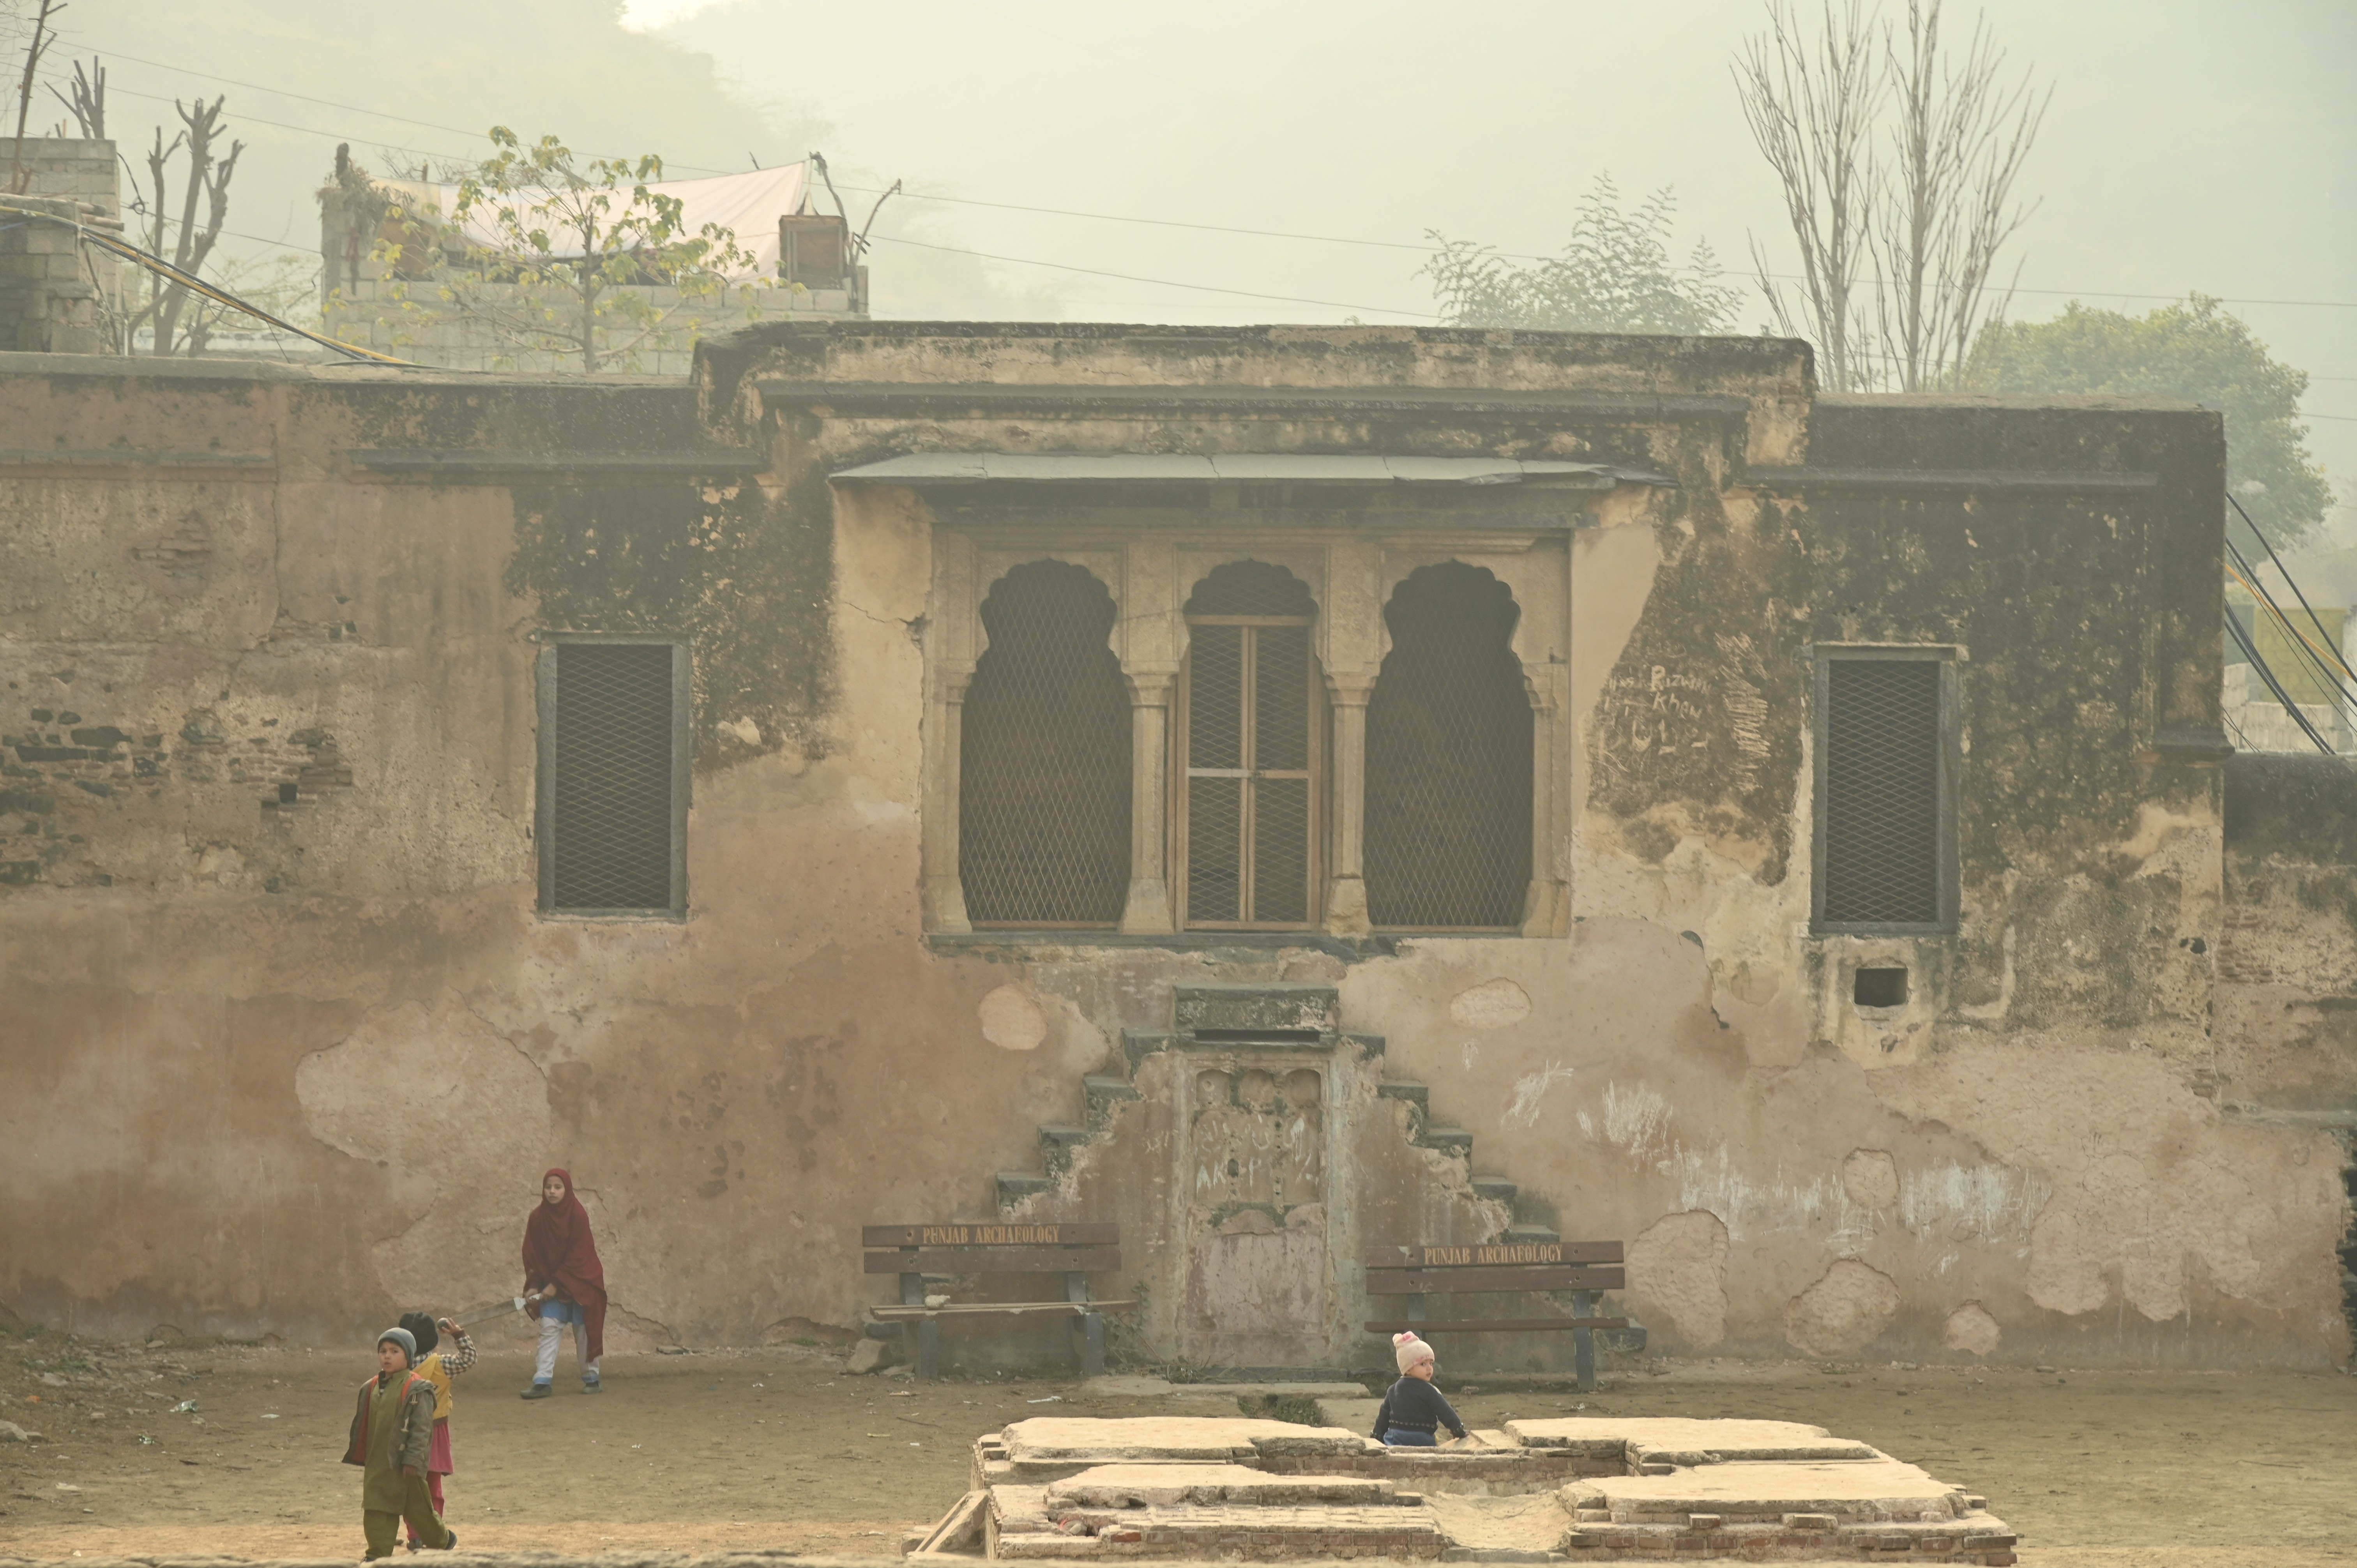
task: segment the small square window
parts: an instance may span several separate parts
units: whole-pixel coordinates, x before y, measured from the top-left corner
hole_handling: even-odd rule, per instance
[[[1909,994],[1909,971],[1902,967],[1861,967],[1854,972],[1853,1000],[1856,1005],[1862,1007],[1889,1008],[1905,1006]]]

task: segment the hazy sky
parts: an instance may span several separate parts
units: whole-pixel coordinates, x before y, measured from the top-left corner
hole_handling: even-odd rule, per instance
[[[175,94],[225,90],[248,150],[231,222],[248,252],[316,246],[312,196],[341,138],[378,168],[399,157],[480,154],[479,128],[498,122],[602,152],[663,151],[678,173],[780,162],[823,145],[845,184],[869,189],[896,176],[942,201],[896,201],[877,226],[876,302],[884,314],[1084,317],[1192,322],[1428,318],[1416,245],[1428,228],[1522,252],[1555,249],[1595,172],[1609,169],[1627,194],[1674,184],[1685,245],[1706,235],[1732,267],[1759,235],[1780,268],[1792,261],[1776,191],[1740,121],[1727,68],[1760,0],[1205,0],[1154,5],[1072,0],[413,0],[400,8],[250,0],[167,10],[152,0],[78,0],[65,16],[69,49],[109,56],[117,139],[133,156]],[[2050,315],[2071,296],[2139,310],[2193,289],[2226,296],[2281,358],[2312,373],[2310,446],[2345,486],[2357,472],[2357,11],[2353,0],[1991,0],[1985,16],[2013,59],[2057,90],[2022,189],[2043,202],[2019,240],[2021,317]],[[976,201],[1389,243],[1326,243],[993,209]],[[1951,0],[1950,28],[1966,28],[1978,8]]]
[[[1674,184],[1685,229],[1738,265],[1756,233],[1789,265],[1776,187],[1749,141],[1727,75],[1728,56],[1760,15],[1757,0],[1651,0],[1641,3],[1197,0],[1183,5],[1005,0],[992,5],[898,0],[817,7],[784,0],[633,0],[630,20],[717,58],[746,90],[831,122],[847,160],[927,190],[1012,203],[1415,244],[1428,227],[1525,252],[1555,248],[1594,171],[1610,169],[1626,191]],[[2341,307],[2235,305],[2280,356],[2312,372],[2313,446],[2340,476],[2357,475],[2357,6],[2345,0],[2228,5],[2171,0],[1996,0],[1985,14],[2012,59],[2057,90],[2024,189],[2044,200],[2018,243],[2024,290],[2017,315],[2050,315],[2071,295],[2136,309],[2193,288],[2241,299],[2339,301]],[[1415,253],[915,203],[930,220],[925,237],[999,254],[1357,306],[1429,310]],[[1346,311],[1001,265],[996,275],[1054,288],[1068,314],[1192,321],[1338,319]],[[876,258],[878,299],[889,307],[895,247]],[[1975,7],[1951,4],[1950,28],[1968,26]]]

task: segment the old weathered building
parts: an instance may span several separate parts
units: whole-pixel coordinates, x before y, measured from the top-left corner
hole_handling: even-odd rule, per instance
[[[2173,403],[1821,397],[1800,344],[1363,328],[1173,328],[792,322],[705,344],[691,384],[0,355],[0,660],[6,751],[0,812],[0,1302],[55,1324],[323,1337],[511,1289],[519,1227],[544,1165],[568,1165],[597,1217],[620,1322],[641,1335],[728,1342],[859,1321],[861,1221],[1012,1217],[1121,1221],[1132,1352],[1242,1366],[1370,1362],[1363,1248],[1544,1232],[1630,1242],[1628,1309],[1663,1352],[2309,1365],[2344,1355],[2345,1135],[2357,1103],[2357,793],[2344,762],[2229,757],[2220,732],[2222,436],[2216,415]],[[1443,1340],[1456,1363],[1555,1364],[1566,1335]],[[1055,1348],[989,1327],[951,1336],[954,1359]]]

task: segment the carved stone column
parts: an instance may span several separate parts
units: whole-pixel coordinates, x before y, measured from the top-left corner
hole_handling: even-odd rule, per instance
[[[1173,907],[1165,863],[1168,838],[1168,715],[1176,671],[1149,670],[1127,672],[1133,716],[1132,869],[1120,929],[1126,933],[1166,934],[1174,930]]]
[[[1329,671],[1328,680],[1333,732],[1329,871],[1325,905],[1325,926],[1329,932],[1339,936],[1361,936],[1372,932],[1363,873],[1366,712],[1375,676],[1372,672]]]
[[[924,821],[922,860],[924,868],[923,911],[929,930],[962,933],[972,929],[963,896],[960,865],[961,839],[962,716],[963,697],[974,675],[972,669],[943,669],[939,672],[934,716],[940,738]]]
[[[1549,663],[1524,663],[1526,692],[1533,709],[1532,873],[1520,934],[1526,936],[1555,936],[1567,906],[1566,891],[1555,873],[1560,851],[1555,806],[1558,734],[1558,682],[1561,667]]]

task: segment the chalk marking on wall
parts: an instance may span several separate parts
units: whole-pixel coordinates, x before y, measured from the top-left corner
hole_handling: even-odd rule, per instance
[[[1769,758],[1770,748],[1766,732],[1770,704],[1750,675],[1765,676],[1749,636],[1719,634],[1715,638],[1719,650],[1730,666],[1721,695],[1738,755],[1741,758],[1740,789],[1749,789],[1756,783],[1758,767]]]
[[[1557,1082],[1567,1082],[1574,1077],[1574,1069],[1556,1061],[1550,1061],[1544,1069],[1517,1079],[1509,1104],[1501,1118],[1507,1125],[1527,1128],[1534,1124],[1538,1118],[1542,1101],[1548,1089]],[[1469,1066],[1473,1045],[1469,1041],[1467,1047]]]
[[[1911,1233],[1939,1232],[1951,1240],[2025,1238],[2052,1193],[2051,1184],[2037,1173],[1999,1165],[1964,1165],[1951,1162],[1901,1171],[1899,1209],[1901,1225]]]
[[[1737,1167],[1730,1146],[1723,1141],[1709,1149],[1692,1149],[1675,1144],[1656,1168],[1678,1183],[1680,1208],[1705,1208],[1718,1216],[1734,1240],[1756,1224],[1778,1231],[1820,1228],[1832,1218],[1835,1232],[1841,1231],[1848,1206],[1833,1174],[1798,1184],[1785,1178],[1781,1167],[1766,1181],[1756,1181]]]
[[[1623,1090],[1617,1083],[1608,1082],[1601,1096],[1605,1141],[1626,1151],[1633,1160],[1642,1161],[1668,1146],[1667,1129],[1671,1112],[1668,1102],[1651,1087],[1641,1084]]]

